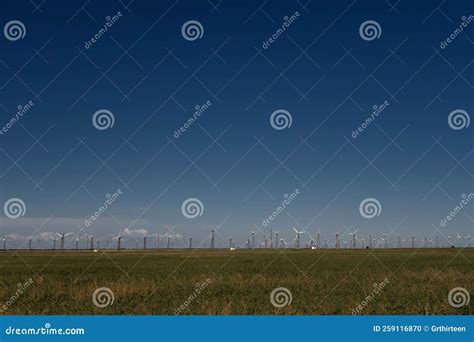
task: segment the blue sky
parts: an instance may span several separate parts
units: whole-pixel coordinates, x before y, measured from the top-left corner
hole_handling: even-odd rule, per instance
[[[426,236],[473,235],[473,205],[469,203],[443,228],[439,222],[460,204],[462,194],[473,193],[473,125],[457,130],[450,127],[447,116],[455,109],[473,113],[473,28],[470,22],[443,50],[440,46],[472,12],[472,1],[458,1],[445,5],[426,1],[392,3],[377,1],[302,2],[202,1],[121,2],[113,0],[96,3],[48,1],[36,7],[29,0],[3,6],[0,18],[2,26],[15,19],[23,23],[27,34],[15,41],[0,36],[0,119],[3,127],[15,114],[16,108],[33,100],[34,105],[0,137],[0,192],[2,204],[11,198],[20,198],[26,205],[25,215],[14,219],[2,215],[0,236],[9,236],[19,247],[29,235],[45,237],[51,232],[70,231],[106,239],[126,230],[133,235],[124,242],[130,246],[142,234],[176,234],[176,246],[185,245],[189,234],[198,242],[206,241],[212,225],[217,231],[217,241],[224,246],[231,235],[239,246],[253,229],[263,242],[263,220],[280,206],[286,193],[301,192],[275,219],[270,226],[289,242],[293,237],[292,225],[331,240],[336,232],[343,234],[356,228],[361,238],[369,235],[416,236],[418,241]],[[113,113],[114,126],[101,131],[92,124],[93,114],[103,108]],[[182,214],[182,202],[195,197],[204,205],[202,215],[190,220]],[[282,108],[291,114],[292,126],[279,131],[270,124],[271,114]],[[360,214],[359,205],[366,198],[376,198],[381,206],[380,215],[367,219]],[[203,37],[190,41],[182,37],[182,25],[192,19],[201,23]],[[378,22],[381,36],[372,40],[362,39],[358,28],[369,19]],[[87,228],[83,222],[103,206],[106,196],[120,189],[123,193]],[[211,104],[178,139],[172,135],[193,116],[196,105]],[[351,133],[370,117],[374,107],[387,102],[386,108],[354,139]],[[300,14],[266,50],[261,46],[296,12]],[[111,15],[122,14],[88,49],[84,44],[97,34]]]

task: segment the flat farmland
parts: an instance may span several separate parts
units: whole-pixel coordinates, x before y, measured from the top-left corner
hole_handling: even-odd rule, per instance
[[[326,315],[355,314],[372,315],[376,314],[413,315],[466,315],[474,313],[472,301],[460,307],[449,305],[448,294],[451,289],[459,287],[472,291],[474,283],[474,249],[387,249],[365,250],[346,249],[336,250],[289,250],[174,250],[74,251],[0,252],[0,307],[2,315],[22,315],[26,314],[47,315],[65,314],[70,315],[176,315]]]

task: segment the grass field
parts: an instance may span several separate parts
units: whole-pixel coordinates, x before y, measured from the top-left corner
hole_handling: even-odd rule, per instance
[[[403,249],[399,250],[284,250],[229,251],[217,250],[176,251],[66,252],[0,252],[0,309],[4,303],[2,314],[99,314],[154,314],[173,315],[178,311],[181,315],[212,314],[216,315],[281,314],[352,314],[357,305],[361,305],[360,314],[474,314],[473,302],[458,309],[450,306],[447,299],[449,290],[461,286],[472,292],[474,281],[474,249],[424,249],[418,250]],[[282,308],[274,307],[269,299],[272,289],[285,286],[291,293],[293,302]],[[94,290],[101,287],[111,288],[115,302],[103,308],[96,307],[91,299]],[[33,282],[18,295],[18,283],[25,283],[31,278]],[[386,278],[388,283],[374,294],[374,283],[381,284]],[[197,289],[196,283],[202,284],[209,278],[210,283]]]

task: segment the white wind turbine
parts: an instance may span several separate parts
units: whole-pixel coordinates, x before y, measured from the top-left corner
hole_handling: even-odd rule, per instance
[[[351,233],[348,234],[351,235],[352,235],[352,248],[356,248],[356,233],[357,233],[359,229],[357,229]]]
[[[462,238],[462,236],[458,233],[460,232],[457,232],[457,236],[456,237],[458,241],[458,247],[461,247],[461,242],[460,242]]]
[[[306,231],[298,231],[294,226],[293,229],[295,232],[296,233],[295,240],[296,249],[299,249],[300,245],[300,235],[306,233]]]
[[[117,250],[120,250],[121,249],[121,245],[122,239],[120,232],[119,232],[118,236],[111,239],[113,240],[117,240]]]
[[[471,235],[469,234],[465,237],[468,241],[468,247],[471,247]]]
[[[74,233],[65,233],[63,232],[62,234],[58,233],[55,234],[60,238],[60,249],[63,250],[64,248],[64,241],[66,236],[73,234]]]
[[[57,249],[56,248],[56,240],[57,240],[55,236],[53,236],[55,235],[51,236],[52,241],[53,239],[53,250]]]

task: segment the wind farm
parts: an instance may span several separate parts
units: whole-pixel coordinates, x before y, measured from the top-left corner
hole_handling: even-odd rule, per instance
[[[211,228],[208,237],[196,245],[193,245],[193,236],[189,234],[187,240],[182,238],[182,234],[158,233],[149,233],[148,230],[138,236],[130,233],[126,230],[118,232],[117,236],[106,236],[96,237],[85,233],[81,234],[69,232],[43,234],[39,236],[25,236],[20,239],[16,234],[13,239],[8,236],[0,237],[2,241],[2,247],[0,251],[72,251],[105,250],[109,251],[146,250],[159,250],[212,249],[230,250],[245,249],[249,250],[262,249],[309,249],[313,250],[326,249],[407,249],[434,248],[459,248],[463,249],[472,247],[472,238],[470,234],[464,236],[457,231],[455,237],[448,234],[436,234],[418,236],[410,234],[403,235],[395,233],[365,234],[359,233],[359,229],[346,229],[345,233],[328,233],[322,234],[319,229],[314,235],[307,231],[298,229],[293,226],[286,233],[286,239],[281,232],[269,230],[251,231],[246,238],[237,239],[231,236],[225,236]],[[32,242],[34,239],[38,240],[35,247]],[[107,242],[101,245],[100,240]],[[155,241],[148,245],[147,241]]]
[[[295,314],[472,314],[472,304],[459,309],[450,306],[445,295],[456,283],[468,288],[474,283],[474,276],[471,265],[474,261],[474,250],[471,246],[471,236],[458,233],[454,236],[432,235],[365,234],[359,229],[349,228],[343,232],[326,233],[317,229],[312,232],[291,226],[287,231],[253,230],[243,237],[225,236],[218,229],[210,228],[208,236],[200,239],[173,233],[151,233],[135,236],[124,230],[110,236],[81,235],[70,232],[53,233],[49,236],[42,236],[41,244],[31,245],[36,236],[25,238],[21,246],[16,247],[4,236],[0,257],[0,282],[7,285],[0,288],[0,295],[6,297],[15,290],[15,285],[31,278],[32,285],[8,308],[8,314],[156,314],[171,315],[194,290],[196,285],[206,281],[206,289],[179,314],[237,314]],[[114,304],[102,309],[94,306],[90,299],[94,289],[108,287],[115,295]],[[293,302],[285,308],[277,308],[268,301],[270,292],[276,287],[284,287],[291,291]],[[386,284],[378,296],[360,310],[359,303],[366,302],[375,284]]]

